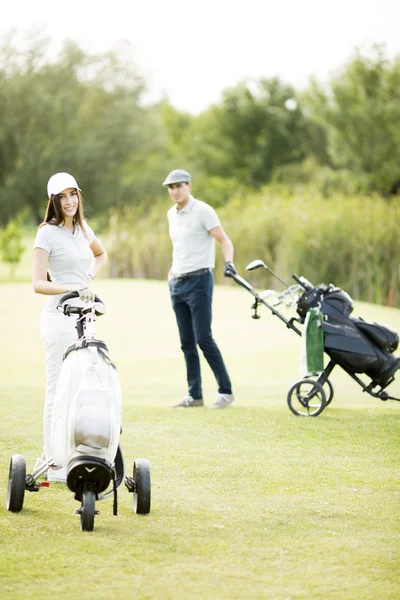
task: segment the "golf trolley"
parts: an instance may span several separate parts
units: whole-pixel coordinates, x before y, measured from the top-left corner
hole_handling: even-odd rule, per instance
[[[332,284],[322,284],[315,286],[305,278],[293,275],[296,284],[288,285],[262,261],[257,259],[250,263],[245,269],[249,271],[263,267],[287,287],[281,292],[266,290],[259,294],[250,283],[237,274],[230,277],[252,294],[256,301],[251,305],[254,312],[252,317],[256,319],[260,318],[258,311],[259,305],[264,305],[290,329],[302,337],[304,329],[300,328],[305,322],[309,309],[318,307],[322,313],[323,350],[330,358],[329,362],[322,372],[302,378],[294,383],[288,391],[287,400],[290,409],[296,416],[318,416],[332,400],[334,395],[333,386],[329,378],[335,366],[339,365],[362,387],[363,391],[380,400],[400,400],[384,390],[394,381],[396,372],[400,367],[400,358],[393,354],[399,343],[399,335],[392,327],[350,316],[353,310],[353,301],[347,293]],[[275,308],[281,304],[289,308],[296,305],[297,317],[286,318]],[[369,381],[365,383],[357,374],[362,374],[368,377]]]
[[[57,307],[66,317],[77,315],[76,325],[77,339],[65,350],[54,402],[52,418],[52,456],[30,474],[26,474],[26,461],[24,455],[16,454],[11,457],[6,508],[12,512],[20,512],[23,507],[25,491],[38,492],[41,487],[48,486],[50,482],[38,481],[52,466],[67,467],[67,486],[81,506],[76,512],[80,515],[81,531],[93,531],[95,514],[99,514],[95,506],[95,502],[114,495],[113,514],[117,516],[117,491],[123,482],[133,497],[134,511],[138,514],[149,514],[151,500],[150,465],[147,459],[140,458],[135,460],[133,466],[133,477],[126,476],[123,455],[119,444],[122,412],[121,393],[117,368],[109,357],[107,345],[96,337],[94,326],[97,317],[105,313],[105,306],[97,295],[95,301],[87,303],[84,307],[67,304],[68,300],[79,297],[78,292],[71,292],[62,297]]]

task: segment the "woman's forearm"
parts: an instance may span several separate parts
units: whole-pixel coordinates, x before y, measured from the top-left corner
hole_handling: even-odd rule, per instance
[[[107,259],[107,255],[105,251],[104,253],[98,255],[94,257],[91,268],[89,273],[92,279],[93,278],[99,273],[99,272],[103,267],[105,264]]]
[[[34,282],[33,283],[33,287],[35,292],[39,294],[50,295],[54,295],[65,294],[73,290],[70,288],[72,287],[65,284],[50,282],[46,280],[39,280]]]

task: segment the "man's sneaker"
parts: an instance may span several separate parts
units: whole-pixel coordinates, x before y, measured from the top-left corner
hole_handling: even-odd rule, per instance
[[[66,483],[67,475],[65,466],[60,468],[50,468],[47,472],[47,481],[52,482],[57,482]]]
[[[185,396],[182,401],[176,404],[172,405],[170,405],[170,408],[176,408],[181,407],[185,408],[192,407],[203,407],[204,403],[203,399],[194,399],[190,396]]]
[[[215,409],[221,409],[225,408],[231,404],[234,400],[234,395],[232,394],[227,394],[217,393],[216,401],[211,405],[210,404],[210,408]]]

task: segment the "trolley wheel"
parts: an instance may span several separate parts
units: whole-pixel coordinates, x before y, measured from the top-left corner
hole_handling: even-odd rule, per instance
[[[322,387],[323,387],[326,397],[326,406],[328,406],[331,402],[334,396],[334,389],[332,384],[330,380],[328,378],[325,383],[324,383]],[[314,382],[317,379],[313,379],[313,376],[309,376],[311,377],[307,377],[307,379],[309,378],[313,380]]]
[[[297,416],[318,416],[324,409],[326,405],[326,395],[321,384],[310,379],[303,379],[294,383],[289,390],[287,397],[288,406],[293,413]]]
[[[134,461],[133,470],[134,489],[133,494],[134,511],[138,514],[147,514],[150,512],[151,498],[150,466],[149,462],[147,459],[139,458]]]
[[[24,498],[26,478],[26,458],[22,455],[16,454],[12,456],[10,463],[8,485],[6,509],[12,512],[19,512],[22,510]]]
[[[96,513],[95,506],[96,494],[90,490],[84,489],[82,493],[82,502],[80,511],[81,531],[93,531],[94,527],[94,518]]]

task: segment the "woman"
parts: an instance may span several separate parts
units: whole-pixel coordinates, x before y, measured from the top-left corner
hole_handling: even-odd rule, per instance
[[[63,354],[67,346],[76,339],[75,318],[64,316],[56,307],[61,296],[72,291],[79,291],[79,299],[70,301],[79,305],[94,299],[94,295],[90,288],[91,281],[104,265],[107,257],[105,249],[85,220],[80,189],[74,177],[67,173],[57,173],[49,179],[47,187],[49,199],[43,223],[39,226],[34,243],[33,258],[33,287],[35,292],[49,296],[40,318],[40,333],[44,342],[46,358],[46,393],[43,418],[44,436],[44,454],[36,462],[35,469],[52,456],[51,431],[52,412],[57,382],[63,359]],[[48,469],[48,481],[66,481],[66,468]]]

